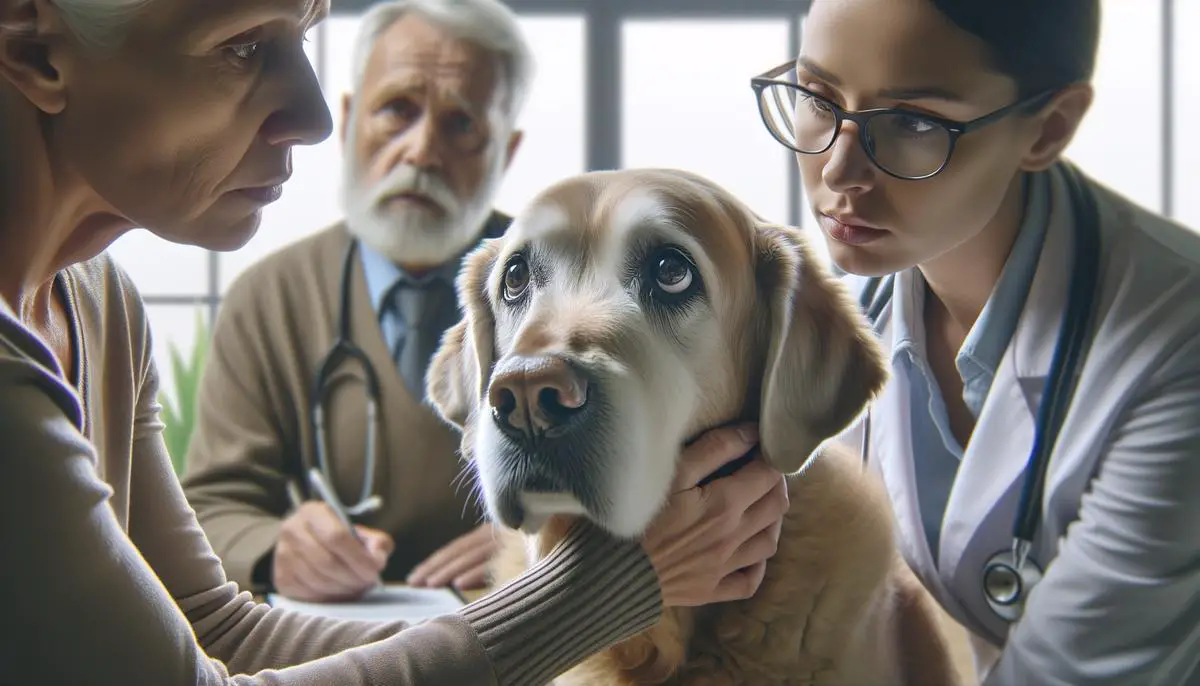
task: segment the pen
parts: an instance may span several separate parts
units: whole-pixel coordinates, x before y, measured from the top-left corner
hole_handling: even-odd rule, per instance
[[[319,496],[333,511],[359,543],[364,543],[358,534],[349,517],[336,495],[319,470],[315,468],[311,468],[308,474],[310,483]]]
[[[470,604],[470,602],[460,589],[456,588],[451,582],[446,588],[464,605]]]
[[[292,511],[294,511],[300,508],[304,499],[298,486],[294,479],[288,479],[286,483],[286,489]]]
[[[309,470],[308,474],[311,487],[330,508],[346,527],[354,538],[365,547],[365,543],[358,533],[337,496],[320,471],[314,467]],[[382,578],[377,578],[371,590],[377,590],[383,587]],[[289,482],[289,486],[293,487],[295,494],[289,493],[290,497],[298,498],[298,489],[294,488],[294,483]]]

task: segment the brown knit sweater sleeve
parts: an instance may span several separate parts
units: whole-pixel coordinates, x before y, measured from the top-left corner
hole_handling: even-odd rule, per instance
[[[586,657],[654,623],[661,604],[655,573],[637,543],[615,541],[591,527],[580,527],[535,570],[460,612],[415,626],[336,621],[303,616],[257,604],[226,577],[184,497],[164,448],[155,396],[154,372],[142,331],[130,331],[128,356],[106,351],[105,364],[118,365],[126,358],[138,389],[120,426],[110,406],[104,416],[114,427],[92,427],[92,431],[133,429],[133,451],[123,456],[99,455],[81,431],[83,410],[47,348],[0,305],[0,538],[6,546],[0,581],[0,683],[73,684],[269,684],[392,685],[543,684]],[[109,501],[121,490],[129,495],[129,526],[123,528]]]

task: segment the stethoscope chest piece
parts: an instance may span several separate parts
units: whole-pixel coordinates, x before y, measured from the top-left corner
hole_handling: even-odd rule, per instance
[[[1043,572],[1032,560],[1027,560],[1019,566],[1012,551],[1001,551],[992,556],[985,565],[983,571],[983,591],[987,602],[994,612],[1007,621],[1014,622],[1020,618],[1025,601],[1033,587],[1042,580]]]

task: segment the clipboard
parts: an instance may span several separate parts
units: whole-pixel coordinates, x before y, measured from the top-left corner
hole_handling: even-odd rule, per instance
[[[391,622],[400,621],[416,624],[432,618],[456,612],[468,603],[462,593],[452,588],[420,588],[399,584],[387,584],[369,592],[357,601],[329,603],[320,603],[295,600],[279,594],[267,594],[266,601],[272,607],[310,615],[342,620]]]

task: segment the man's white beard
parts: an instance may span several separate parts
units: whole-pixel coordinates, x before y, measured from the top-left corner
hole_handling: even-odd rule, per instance
[[[487,153],[489,167],[473,196],[465,200],[458,198],[439,175],[407,164],[401,164],[390,170],[388,175],[368,188],[360,184],[352,132],[348,135],[342,175],[342,203],[348,230],[365,244],[397,264],[435,265],[447,262],[467,249],[479,236],[492,210],[491,205],[504,173],[503,147],[495,142]],[[433,200],[442,211],[409,203],[388,204],[387,198],[402,192],[417,192]]]

